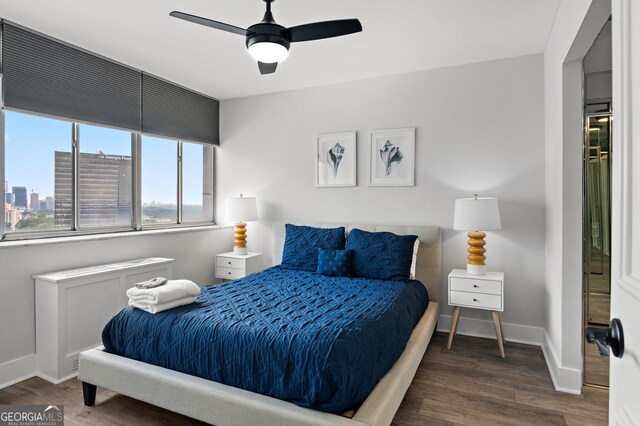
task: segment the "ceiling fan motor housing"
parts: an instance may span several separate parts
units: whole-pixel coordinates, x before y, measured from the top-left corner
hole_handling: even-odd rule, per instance
[[[289,50],[290,46],[290,42],[287,28],[275,23],[259,23],[249,27],[247,30],[246,43],[246,47],[248,48],[255,43],[268,42],[280,44]]]

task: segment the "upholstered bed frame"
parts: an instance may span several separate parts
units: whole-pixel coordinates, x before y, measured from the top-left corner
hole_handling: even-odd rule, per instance
[[[287,402],[153,365],[107,353],[101,347],[80,353],[78,379],[82,381],[85,405],[94,405],[96,385],[133,398],[219,426],[232,425],[389,425],[393,418],[413,378],[435,328],[438,316],[438,302],[440,294],[441,262],[440,231],[439,227],[423,226],[357,225],[351,224],[340,225],[303,223],[311,226],[326,227],[345,226],[349,232],[353,227],[371,231],[388,231],[402,235],[409,234],[418,235],[421,243],[417,259],[416,278],[427,286],[430,297],[430,304],[412,333],[403,353],[388,373],[383,377],[360,407],[349,417],[303,408]],[[276,223],[274,227],[274,263],[279,265],[284,241],[284,223]]]

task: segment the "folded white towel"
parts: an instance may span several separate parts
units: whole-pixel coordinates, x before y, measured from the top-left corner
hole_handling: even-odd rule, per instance
[[[153,288],[165,285],[168,281],[167,278],[161,277],[157,277],[146,281],[140,282],[134,284],[135,287],[141,289],[149,288]]]
[[[142,302],[138,302],[134,300],[129,299],[129,306],[146,311],[153,314],[181,306],[193,303],[196,301],[196,297],[192,296],[193,297],[187,297],[171,301],[166,303],[160,304],[150,304]]]
[[[191,281],[187,280],[170,280],[164,285],[159,287],[146,289],[141,289],[134,287],[127,290],[126,294],[132,301],[149,304],[154,304],[158,305],[189,297],[197,297],[200,293],[200,287]]]

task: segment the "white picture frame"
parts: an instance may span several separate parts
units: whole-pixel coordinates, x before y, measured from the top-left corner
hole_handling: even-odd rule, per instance
[[[316,136],[316,187],[349,187],[356,186],[357,174],[356,131],[324,134],[320,134]]]
[[[369,186],[414,186],[415,160],[415,128],[401,128],[395,129],[374,130],[370,132],[370,151]]]

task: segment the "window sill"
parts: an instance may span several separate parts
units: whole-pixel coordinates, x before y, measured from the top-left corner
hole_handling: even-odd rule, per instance
[[[198,226],[190,226],[166,228],[160,228],[135,231],[129,231],[79,235],[69,235],[57,237],[46,238],[5,241],[0,242],[0,249],[42,245],[58,244],[78,242],[106,240],[112,239],[137,237],[150,235],[179,233],[192,232],[203,232],[221,229],[232,229],[233,225],[202,225]]]

